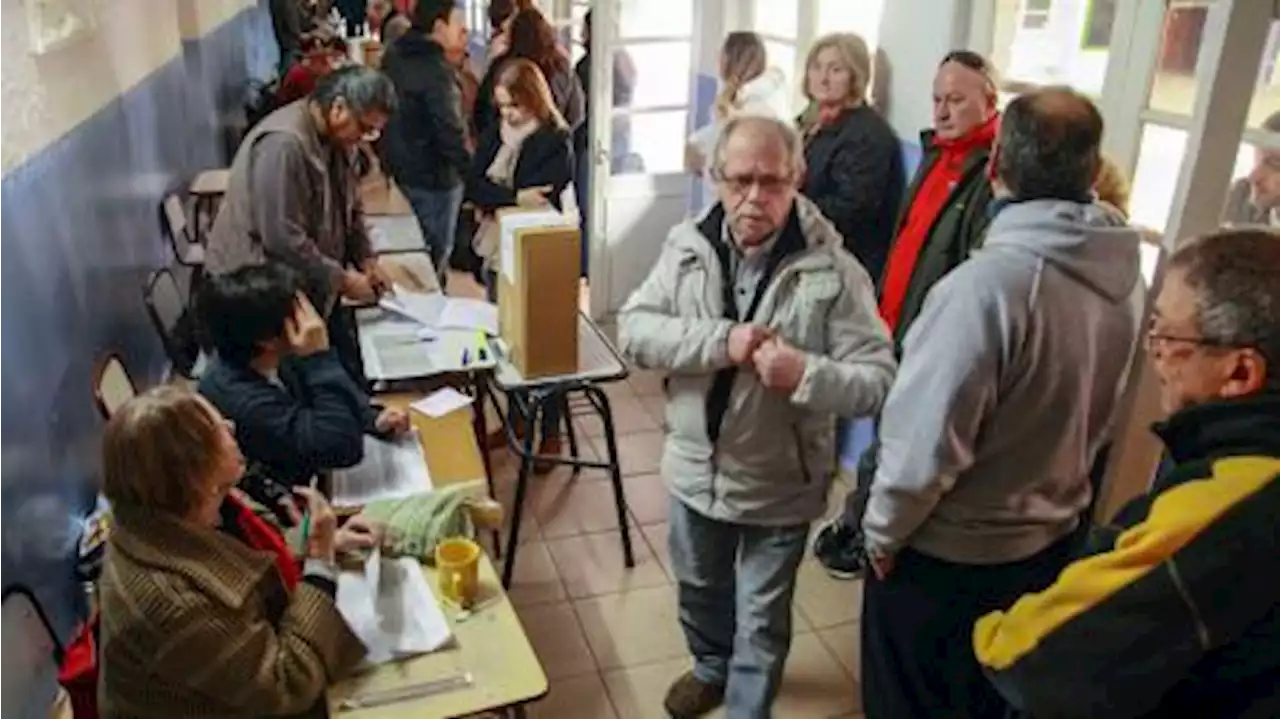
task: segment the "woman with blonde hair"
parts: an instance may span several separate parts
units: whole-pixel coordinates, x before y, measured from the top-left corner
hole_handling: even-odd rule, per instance
[[[1116,209],[1127,219],[1129,215],[1129,203],[1131,188],[1129,181],[1125,173],[1110,157],[1102,155],[1098,173],[1094,183],[1094,191],[1099,201]]]
[[[863,38],[851,33],[834,33],[818,39],[810,49],[805,64],[804,94],[810,103],[798,120],[805,142],[805,157],[808,170],[801,192],[815,202],[844,238],[845,245],[876,280],[881,274],[893,236],[905,180],[899,140],[885,119],[867,101],[872,75],[871,54]]]
[[[490,300],[496,302],[497,282],[495,263],[499,243],[495,214],[500,208],[513,206],[561,208],[561,197],[572,178],[574,168],[570,126],[557,108],[547,82],[536,63],[522,58],[513,58],[504,62],[494,82],[491,98],[501,120],[481,134],[467,186],[467,197],[481,215],[473,246],[484,263],[484,277]],[[551,456],[560,454],[560,412],[549,410],[543,414],[542,435],[537,454]],[[533,467],[541,475],[552,468],[547,463],[539,462]]]
[[[309,487],[296,490],[307,503],[309,533],[305,534],[304,562],[298,562],[276,529],[254,514],[234,491],[246,468],[228,421],[205,399],[187,389],[165,384],[130,400],[108,421],[103,438],[103,491],[111,505],[113,522],[100,583],[99,709],[103,717],[266,716],[327,716],[326,688],[355,668],[366,652],[335,606],[337,552],[375,543],[370,537],[345,537],[323,496]]]
[[[739,31],[728,34],[722,47],[720,62],[720,75],[721,89],[714,106],[712,122],[698,129],[688,140],[686,148],[686,169],[701,175],[709,163],[721,130],[730,117],[736,114],[760,114],[790,121],[793,110],[785,77],[780,70],[768,66],[766,49],[760,36],[753,32]]]

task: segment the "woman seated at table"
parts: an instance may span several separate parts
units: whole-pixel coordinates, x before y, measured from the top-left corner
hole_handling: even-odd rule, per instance
[[[326,717],[325,688],[351,671],[364,656],[364,649],[335,607],[335,553],[375,544],[373,533],[337,529],[335,516],[321,495],[309,488],[297,489],[309,512],[304,561],[300,567],[279,533],[252,513],[232,492],[246,466],[228,423],[208,401],[183,388],[165,384],[134,398],[110,419],[103,437],[103,491],[111,505],[114,522],[99,587],[101,616],[99,701],[102,716],[158,717],[296,715]]]
[[[482,133],[467,184],[467,197],[482,215],[473,246],[484,263],[484,277],[490,300],[496,301],[497,289],[496,258],[498,238],[495,216],[496,210],[509,206],[561,208],[561,197],[572,177],[573,165],[570,128],[556,108],[548,85],[539,67],[529,60],[516,58],[505,62],[494,84],[492,99],[500,114],[500,122]],[[544,415],[538,454],[557,455],[561,450],[559,431],[561,413],[558,406]],[[548,463],[536,463],[535,470],[543,474],[552,468]]]

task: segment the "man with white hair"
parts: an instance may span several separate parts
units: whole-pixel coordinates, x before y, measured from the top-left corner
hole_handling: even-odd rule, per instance
[[[791,608],[796,576],[810,524],[824,512],[834,464],[834,419],[876,414],[892,380],[895,364],[887,329],[877,314],[872,283],[866,272],[844,248],[840,234],[796,188],[803,169],[803,151],[796,131],[778,119],[747,115],[729,119],[716,146],[711,170],[719,200],[699,218],[673,228],[652,271],[621,310],[619,332],[623,350],[637,365],[666,371],[666,434],[661,470],[671,493],[670,554],[677,581],[680,620],[694,659],[694,669],[675,680],[664,701],[666,711],[676,718],[701,716],[724,702],[731,717],[766,717],[777,692],[791,641]]]

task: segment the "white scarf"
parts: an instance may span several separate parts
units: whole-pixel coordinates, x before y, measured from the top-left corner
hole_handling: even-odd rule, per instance
[[[513,127],[503,120],[500,125],[500,134],[501,144],[485,174],[488,179],[498,185],[514,189],[514,175],[524,141],[542,127],[537,121],[530,121],[519,127]],[[499,228],[493,213],[484,213],[473,239],[473,248],[478,256],[484,259],[487,268],[491,264],[499,245]]]

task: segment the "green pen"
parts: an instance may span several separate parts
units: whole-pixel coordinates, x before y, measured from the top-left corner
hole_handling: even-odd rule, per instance
[[[309,497],[307,507],[303,514],[301,526],[301,553],[305,556],[307,552],[311,521],[310,506]],[[317,487],[319,477],[315,474],[312,478],[309,484],[310,489],[314,491]]]

